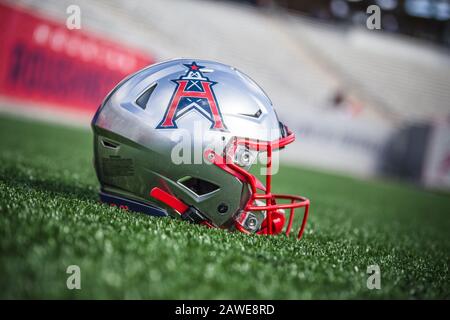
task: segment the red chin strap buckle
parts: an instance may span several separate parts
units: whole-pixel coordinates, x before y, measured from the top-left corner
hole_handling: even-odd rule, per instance
[[[174,196],[163,190],[155,186],[150,192],[150,196],[164,203],[168,206],[175,210],[180,215],[183,220],[204,225],[208,227],[214,227],[202,216],[200,212],[193,207],[187,205],[183,202]]]
[[[285,214],[279,211],[274,211],[273,210],[271,219],[272,229],[272,233],[274,234],[278,234],[282,232],[283,227],[285,223]],[[266,218],[261,225],[261,229],[256,233],[259,234],[270,234],[269,232],[269,228],[268,223],[269,225],[269,219]]]

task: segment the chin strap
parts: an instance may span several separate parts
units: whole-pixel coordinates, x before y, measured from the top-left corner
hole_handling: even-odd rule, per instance
[[[176,211],[181,215],[186,211],[188,210],[189,206],[185,204],[180,200],[174,196],[161,189],[157,187],[154,187],[150,192],[150,196],[162,202],[170,207]]]
[[[183,220],[188,221],[192,223],[196,223],[205,225],[209,227],[213,227],[201,214],[198,210],[191,206],[186,205],[186,204],[174,196],[161,189],[155,186],[150,192],[150,196],[162,202],[176,211],[180,215]]]

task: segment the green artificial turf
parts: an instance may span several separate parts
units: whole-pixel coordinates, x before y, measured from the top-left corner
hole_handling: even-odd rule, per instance
[[[168,218],[162,219],[110,208],[97,202],[97,182],[92,166],[92,136],[90,131],[15,119],[1,116],[0,124],[0,298],[180,298],[184,299],[215,298],[297,299],[324,298],[450,298],[449,259],[450,195],[426,192],[415,187],[392,182],[366,181],[304,170],[286,166],[274,177],[275,191],[303,194],[310,197],[312,203],[310,219],[302,241],[284,237],[249,236],[201,227]],[[77,264],[81,269],[81,290],[68,290],[66,286],[66,267]],[[369,290],[366,285],[367,265],[378,264],[381,270],[381,290]],[[292,147],[301,147],[299,142]]]

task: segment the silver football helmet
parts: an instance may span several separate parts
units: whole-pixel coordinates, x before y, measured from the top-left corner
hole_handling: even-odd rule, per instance
[[[274,156],[277,150],[294,141],[294,134],[280,122],[270,100],[261,88],[250,78],[233,67],[216,62],[192,59],[176,59],[153,65],[135,73],[119,83],[105,99],[93,118],[95,169],[101,185],[100,197],[103,202],[125,209],[160,216],[175,216],[191,222],[248,233],[266,234],[291,233],[295,208],[304,208],[303,218],[299,226],[298,239],[303,234],[308,214],[309,200],[301,196],[271,194],[271,182],[274,171]],[[265,175],[266,185],[248,170],[258,161],[262,162],[257,168]],[[289,219],[285,211],[289,211]]]

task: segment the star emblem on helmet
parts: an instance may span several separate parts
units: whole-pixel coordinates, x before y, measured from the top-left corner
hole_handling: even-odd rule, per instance
[[[193,62],[191,63],[193,64],[185,64],[183,65],[187,67],[191,69],[190,70],[196,71],[200,69],[201,68],[203,68],[203,66],[198,66],[195,61]]]

